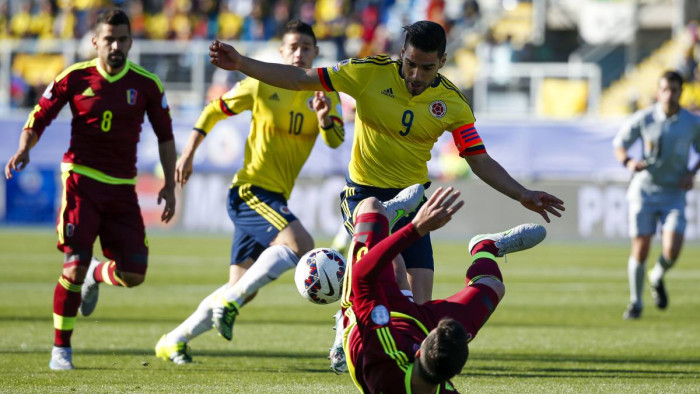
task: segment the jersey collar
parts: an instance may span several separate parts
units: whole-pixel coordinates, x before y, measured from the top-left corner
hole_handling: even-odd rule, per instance
[[[115,82],[120,79],[129,71],[131,63],[127,58],[124,68],[116,75],[111,75],[104,70],[100,66],[99,60],[96,58],[96,68],[99,74],[106,80],[111,83]]]

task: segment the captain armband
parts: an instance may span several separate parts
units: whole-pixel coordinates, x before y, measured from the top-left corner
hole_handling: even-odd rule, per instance
[[[452,130],[453,139],[461,157],[463,157],[486,153],[486,150],[482,140],[479,135],[473,123],[471,123],[459,127],[456,129]]]

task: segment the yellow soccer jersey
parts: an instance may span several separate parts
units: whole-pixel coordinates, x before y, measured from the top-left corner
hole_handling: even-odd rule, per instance
[[[233,186],[249,183],[267,190],[284,194],[286,198],[290,196],[295,180],[308,157],[320,131],[328,147],[336,148],[344,141],[344,133],[340,100],[337,93],[327,94],[331,101],[330,116],[333,122],[332,126],[326,130],[319,125],[316,113],[312,106],[314,92],[304,91],[297,92],[274,87],[251,78],[245,78],[220,98],[209,103],[202,112],[194,128],[206,135],[218,121],[246,110],[252,110],[252,120],[250,132],[245,146],[244,163],[233,179]]]
[[[327,91],[343,91],[356,99],[355,135],[349,167],[349,176],[352,181],[360,184],[384,188],[403,188],[412,184],[428,182],[427,162],[431,159],[431,149],[442,133],[447,130],[458,134],[463,132],[461,139],[471,145],[469,153],[460,148],[462,154],[473,154],[486,152],[473,126],[475,120],[470,105],[458,89],[448,80],[439,74],[435,82],[421,94],[413,97],[406,87],[401,72],[401,63],[385,55],[362,59],[347,59],[332,67],[318,69],[319,77]]]

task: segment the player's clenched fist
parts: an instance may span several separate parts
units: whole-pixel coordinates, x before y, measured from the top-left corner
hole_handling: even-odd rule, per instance
[[[241,56],[233,46],[223,43],[217,40],[216,40],[211,43],[209,48],[210,50],[209,55],[210,59],[210,63],[220,68],[231,71],[240,69]]]

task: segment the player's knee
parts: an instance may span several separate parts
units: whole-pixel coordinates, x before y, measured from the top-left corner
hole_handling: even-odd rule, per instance
[[[145,279],[145,275],[141,274],[129,273],[119,273],[119,275],[123,281],[127,288],[128,287],[134,287],[139,285],[143,283]]]
[[[362,202],[358,206],[356,214],[357,215],[364,213],[384,213],[385,209],[380,200],[374,197],[369,197],[361,201]]]
[[[82,283],[86,275],[92,257],[90,252],[86,250],[87,251],[74,251],[69,253],[65,253],[62,274],[74,283]]]
[[[503,282],[494,277],[490,276],[486,276],[478,279],[470,285],[478,284],[486,286],[493,290],[497,296],[499,301],[504,297],[506,289]]]

